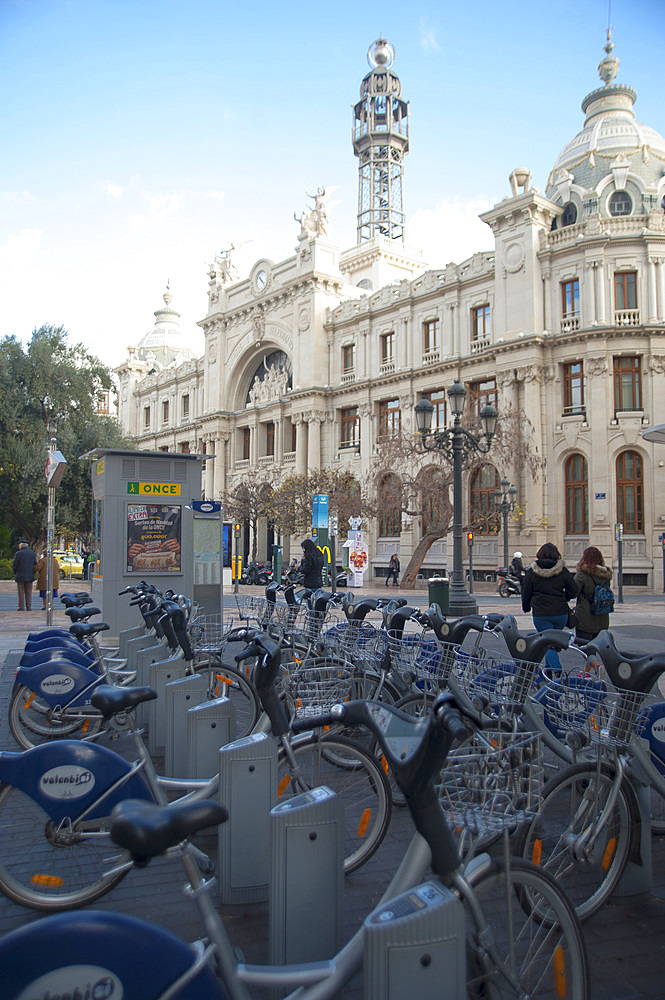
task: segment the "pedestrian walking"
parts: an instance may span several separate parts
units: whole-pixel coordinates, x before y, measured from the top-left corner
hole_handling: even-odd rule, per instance
[[[89,570],[90,566],[89,559],[91,552],[90,548],[86,545],[83,550],[81,554],[83,561],[83,578],[86,582],[89,577]]]
[[[312,590],[320,589],[322,585],[322,573],[324,562],[323,553],[320,551],[311,538],[305,538],[301,544],[303,555],[300,566],[301,571],[303,575],[303,586]]]
[[[385,586],[388,587],[391,576],[393,579],[393,586],[397,587],[399,579],[400,565],[398,554],[394,553],[389,560],[388,569]]]
[[[611,588],[612,569],[604,564],[603,556],[598,548],[591,546],[585,549],[577,566],[577,571],[574,578],[578,586],[578,592],[575,613],[575,631],[577,639],[586,640],[594,639],[603,630],[609,628],[610,611],[613,610],[614,598]]]
[[[46,610],[47,604],[47,557],[45,552],[36,564],[36,569],[38,573],[37,584],[39,595],[42,599],[42,604],[43,610]],[[59,564],[55,556],[52,556],[52,590],[54,599],[58,596],[58,592],[60,576],[60,571]]]
[[[553,543],[545,543],[538,551],[535,559],[527,570],[522,587],[522,606],[525,613],[532,612],[534,626],[539,633],[551,628],[563,630],[569,624],[570,609],[568,601],[576,597],[578,588],[572,573],[568,570],[558,549]],[[557,650],[548,650],[546,657],[547,666],[551,671],[560,672],[561,668]]]
[[[13,559],[12,567],[18,592],[18,611],[31,610],[32,592],[37,557],[26,540],[21,540]]]

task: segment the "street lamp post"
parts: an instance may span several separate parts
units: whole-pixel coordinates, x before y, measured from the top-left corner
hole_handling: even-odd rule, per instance
[[[503,536],[503,557],[504,569],[508,570],[508,555],[509,551],[508,540],[508,514],[514,510],[516,502],[517,490],[515,486],[510,484],[510,480],[504,476],[500,482],[500,486],[495,489],[494,494],[494,508],[496,512],[501,514],[502,518]]]
[[[424,448],[429,451],[441,450],[453,461],[453,569],[450,586],[450,612],[452,616],[463,616],[477,612],[477,602],[466,590],[463,571],[462,490],[462,465],[464,456],[475,451],[485,453],[489,452],[496,426],[497,410],[490,403],[483,406],[480,416],[483,432],[480,437],[476,437],[461,426],[461,417],[463,413],[467,395],[465,388],[457,378],[447,393],[453,418],[453,426],[442,430],[431,431],[434,406],[429,399],[423,398],[415,405],[416,426]]]

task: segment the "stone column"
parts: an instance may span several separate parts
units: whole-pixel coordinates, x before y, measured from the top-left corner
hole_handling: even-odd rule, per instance
[[[597,326],[595,285],[595,273],[593,261],[587,261],[585,265],[585,269],[587,273],[587,279],[584,284],[583,293],[584,296],[581,309],[584,326]]]
[[[321,460],[321,425],[325,415],[318,413],[312,413],[305,416],[308,428],[307,468],[312,469],[319,469]]]
[[[295,468],[296,474],[301,475],[305,473],[307,469],[307,426],[304,421],[302,413],[292,414],[292,420],[296,427],[296,459]]]
[[[659,318],[659,306],[657,298],[657,280],[656,269],[660,259],[648,256],[648,303],[646,313],[649,323],[657,323]]]
[[[597,325],[606,325],[605,296],[605,291],[603,281],[603,265],[601,261],[594,261],[592,265],[594,269],[594,284],[595,288],[596,320]]]
[[[204,488],[206,498],[210,499],[214,497],[214,460],[207,457],[206,462]],[[206,436],[205,440],[206,444],[206,454],[214,452],[213,440],[210,436]]]
[[[543,275],[543,323],[545,331],[551,333],[555,332],[553,324],[554,323],[553,314],[556,315],[556,310],[553,310],[551,276],[548,272]]]
[[[661,258],[658,261],[657,283],[658,303],[658,314],[660,323],[665,323],[665,259]]]

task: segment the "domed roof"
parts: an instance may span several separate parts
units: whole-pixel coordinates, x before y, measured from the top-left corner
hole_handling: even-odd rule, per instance
[[[612,83],[618,69],[619,59],[610,55],[613,47],[609,30],[605,50],[607,54],[599,66],[599,73],[606,85],[587,95],[582,103],[582,109],[586,115],[584,127],[562,150],[548,179],[546,195],[561,204],[562,198],[559,186],[571,182],[587,191],[596,191],[601,182],[617,168],[625,168],[624,181],[628,173],[639,181],[642,188],[656,189],[665,174],[665,140],[658,132],[636,120],[633,107],[637,95],[631,87]]]
[[[181,332],[179,323],[180,313],[171,307],[172,298],[168,282],[163,298],[165,303],[164,307],[155,311],[155,325],[141,340],[138,345],[137,354],[139,359],[149,361],[157,368],[166,368],[175,361],[178,364],[195,359],[196,355],[188,346]]]

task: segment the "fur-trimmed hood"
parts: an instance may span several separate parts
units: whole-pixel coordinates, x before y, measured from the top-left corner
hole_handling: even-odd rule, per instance
[[[530,564],[530,568],[535,575],[545,578],[549,578],[561,573],[565,566],[563,557],[560,557],[555,563],[550,559],[535,560]]]
[[[608,581],[609,582],[612,578],[612,569],[604,565],[589,566],[591,565],[584,563],[578,566],[577,571],[580,572],[585,573],[591,577]]]

